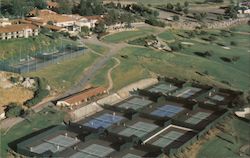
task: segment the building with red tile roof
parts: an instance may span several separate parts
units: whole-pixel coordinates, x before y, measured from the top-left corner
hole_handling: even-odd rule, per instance
[[[70,106],[79,105],[85,102],[87,102],[92,98],[102,94],[106,93],[106,89],[103,87],[91,87],[93,88],[89,88],[80,92],[69,96],[62,99],[58,101],[57,101],[56,105],[59,106]]]

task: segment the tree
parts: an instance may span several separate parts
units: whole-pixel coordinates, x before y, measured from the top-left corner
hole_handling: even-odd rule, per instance
[[[179,19],[180,19],[178,15],[174,15],[173,18],[174,21],[179,21]]]
[[[7,118],[12,117],[16,117],[20,116],[24,112],[20,105],[17,105],[16,103],[12,103],[8,105],[7,108],[6,113],[6,117],[9,117]]]
[[[175,7],[175,11],[179,12],[182,11],[182,8],[179,2],[178,2]]]
[[[48,6],[47,5],[45,0],[33,0],[34,2],[34,6],[39,9],[44,9]]]
[[[188,8],[184,8],[183,11],[183,13],[187,15],[189,12]]]
[[[72,6],[71,6],[69,1],[67,0],[62,0],[58,2],[59,4],[59,8],[57,10],[58,13],[63,14],[71,14],[72,12]]]
[[[87,26],[83,26],[82,28],[81,26],[81,32],[83,36],[89,35],[90,31],[90,30]]]
[[[102,33],[106,32],[105,24],[102,20],[101,22],[99,22],[96,26],[94,30],[94,32],[99,34]]]
[[[12,15],[14,15],[18,17],[23,17],[25,16],[34,8],[33,3],[30,2],[32,1],[20,0],[12,0],[11,3],[11,11]]]
[[[223,20],[224,19],[223,15],[218,15],[217,18],[217,20]]]
[[[122,7],[121,3],[117,3],[117,8],[119,9],[123,8]]]
[[[185,8],[186,7],[190,6],[189,5],[189,4],[186,0],[184,3]]]
[[[231,6],[228,7],[225,11],[225,15],[229,17],[229,18],[233,18],[233,19],[237,18],[237,8],[235,8],[235,7],[231,5]]]
[[[91,0],[81,0],[79,5],[75,7],[74,12],[79,14],[83,16],[86,15],[90,16],[93,15],[100,15],[104,13],[105,11],[104,7],[102,5],[99,1]],[[115,8],[115,4],[113,2],[108,4],[107,3],[106,7],[111,8]]]
[[[174,7],[171,3],[167,3],[166,9],[167,8],[169,10],[173,10],[174,8]]]

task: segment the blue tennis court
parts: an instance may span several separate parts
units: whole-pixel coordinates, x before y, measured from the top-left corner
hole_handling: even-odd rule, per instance
[[[84,124],[84,126],[86,126],[97,129],[98,128],[100,127],[107,128],[112,125],[119,122],[124,119],[124,117],[110,114],[105,113],[107,114],[104,114],[96,118],[91,119],[91,120]]]
[[[155,110],[152,112],[150,113],[153,115],[161,117],[167,117],[165,116],[169,117],[172,117],[176,115],[178,113],[184,110],[184,108],[178,106],[170,105],[164,105],[166,106],[159,107]]]

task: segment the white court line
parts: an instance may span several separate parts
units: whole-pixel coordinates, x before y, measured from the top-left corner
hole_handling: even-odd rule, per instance
[[[178,97],[179,97],[186,93],[190,92],[192,89],[189,89],[175,96]]]
[[[144,141],[143,142],[144,145],[146,143],[155,137],[162,133],[169,128],[172,127],[184,130],[189,131],[194,131],[191,129],[187,128],[174,125],[170,125],[166,127],[155,134],[150,137]]]

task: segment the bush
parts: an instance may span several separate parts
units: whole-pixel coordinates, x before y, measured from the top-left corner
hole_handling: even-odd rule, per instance
[[[179,19],[180,19],[178,15],[174,15],[173,18],[174,21],[179,21]]]
[[[174,43],[169,44],[169,47],[174,51],[178,51],[182,49],[182,45],[178,42],[174,42]]]
[[[42,99],[49,95],[49,91],[46,88],[46,82],[43,80],[39,78],[33,78],[35,79],[37,84],[36,87],[35,93],[33,98],[25,102],[25,105],[29,107],[30,107],[40,102],[41,100],[42,102]]]
[[[138,45],[145,46],[146,45],[146,41],[148,41],[157,40],[156,36],[152,35],[151,35],[144,37],[133,40],[128,42],[130,44],[134,45]]]
[[[219,58],[225,62],[230,62],[228,63],[232,62],[232,59],[227,57],[221,57]]]
[[[195,55],[202,57],[211,57],[212,56],[212,52],[211,51],[208,51],[204,52],[194,52]]]
[[[146,23],[153,26],[165,27],[165,23],[154,18],[148,18],[150,19],[146,19],[145,22]]]
[[[231,40],[230,45],[235,46],[239,45],[238,44],[236,41],[232,41]]]
[[[10,77],[10,79],[9,80],[13,83],[15,84],[16,83],[20,80],[19,79],[18,77]]]
[[[17,117],[23,114],[24,112],[24,110],[20,107],[22,106],[15,104],[17,103],[12,103],[8,105],[6,111],[6,117],[10,118],[11,117]]]

